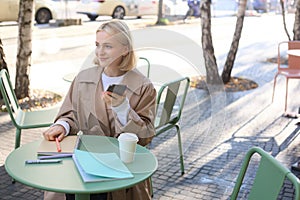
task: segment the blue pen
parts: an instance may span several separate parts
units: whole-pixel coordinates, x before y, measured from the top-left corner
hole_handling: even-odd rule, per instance
[[[51,155],[43,156],[39,156],[38,159],[43,160],[48,159],[52,159],[63,158],[72,157],[72,154],[70,153],[68,154],[63,154]]]
[[[37,160],[26,160],[25,163],[28,164],[44,164],[55,163],[59,163],[63,161],[60,159],[45,160],[41,160],[39,159]]]

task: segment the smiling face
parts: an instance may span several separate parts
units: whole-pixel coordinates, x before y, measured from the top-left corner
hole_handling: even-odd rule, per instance
[[[98,31],[96,34],[96,55],[98,59],[100,66],[105,67],[107,67],[117,69],[122,61],[122,57],[128,54],[128,48],[119,42],[116,35],[111,35],[106,32],[102,30],[103,31]]]

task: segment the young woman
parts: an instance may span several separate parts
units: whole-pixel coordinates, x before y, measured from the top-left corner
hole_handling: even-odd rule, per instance
[[[136,64],[136,57],[133,48],[131,35],[128,26],[123,22],[114,20],[101,25],[96,32],[96,48],[95,52],[96,56],[94,61],[95,65],[88,68],[80,72],[73,81],[60,110],[54,124],[47,130],[43,133],[46,140],[55,140],[56,137],[61,140],[71,134],[75,134],[80,130],[85,134],[101,135],[104,136],[117,137],[123,132],[128,132],[135,133],[139,138],[139,144],[146,145],[151,141],[155,133],[154,125],[156,92],[154,87],[150,80],[143,75],[135,68]],[[126,199],[130,200],[151,199],[150,188],[150,182],[147,180],[136,185],[129,189],[116,191],[107,194],[91,195],[91,199],[115,199],[117,200]],[[120,84],[126,86],[124,94],[118,94],[113,91],[106,91],[111,84]],[[59,199],[54,193],[45,192],[45,199],[50,199],[53,194],[53,199]],[[67,199],[72,199],[73,195],[66,195]]]

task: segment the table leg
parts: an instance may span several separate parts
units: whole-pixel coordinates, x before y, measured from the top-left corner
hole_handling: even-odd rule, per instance
[[[75,194],[75,200],[90,200],[90,194]]]

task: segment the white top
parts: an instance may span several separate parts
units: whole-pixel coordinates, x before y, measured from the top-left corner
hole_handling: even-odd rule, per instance
[[[127,117],[130,107],[129,102],[127,98],[124,99],[123,103],[116,107],[112,107],[112,109],[117,115],[121,124],[124,125],[127,123]],[[106,90],[110,86],[108,85],[116,84],[120,84],[123,79],[125,75],[125,74],[121,76],[115,77],[110,77],[108,76],[104,73],[102,73],[102,79],[103,89]]]
[[[108,76],[104,73],[102,73],[102,82],[104,91],[106,91],[109,85],[115,84],[119,84],[123,79],[124,75],[116,77],[110,77]]]

